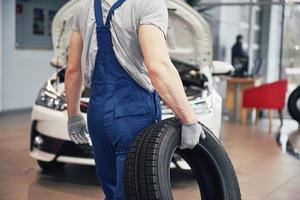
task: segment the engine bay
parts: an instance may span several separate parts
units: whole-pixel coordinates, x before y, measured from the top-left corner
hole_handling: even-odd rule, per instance
[[[205,75],[201,73],[198,67],[183,63],[178,61],[172,60],[173,64],[174,64],[178,71],[184,86],[185,91],[188,97],[190,98],[201,97],[203,92],[203,91],[207,90],[208,86],[207,87],[208,79]],[[65,74],[66,68],[59,70],[55,79],[51,80],[51,82],[54,88],[56,88],[64,97],[64,88],[60,86],[59,85],[63,84],[65,80]],[[85,87],[85,88],[82,93],[82,98],[89,98],[91,94],[91,88]]]

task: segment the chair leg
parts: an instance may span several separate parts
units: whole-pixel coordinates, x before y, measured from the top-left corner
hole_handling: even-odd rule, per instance
[[[284,126],[283,125],[283,109],[279,109],[278,111],[279,113],[280,123],[280,127]]]
[[[256,111],[255,124],[257,124],[259,119],[260,108],[259,110],[257,107]]]
[[[241,118],[241,121],[242,125],[246,125],[247,123],[247,117],[248,109],[246,108],[242,108],[244,109],[240,110],[241,114],[240,112],[241,116],[240,114]]]
[[[254,108],[252,109],[251,110],[251,122],[253,125],[256,121],[256,110],[258,109]]]
[[[271,133],[272,129],[272,111],[270,108],[268,112],[269,124],[269,130]]]

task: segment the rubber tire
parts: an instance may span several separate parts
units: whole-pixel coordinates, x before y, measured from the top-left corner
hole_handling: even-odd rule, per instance
[[[47,162],[39,160],[37,160],[37,162],[39,166],[42,170],[42,171],[47,172],[54,172],[58,171],[63,170],[63,169],[65,165],[65,163],[57,162],[58,161]]]
[[[298,86],[291,94],[289,97],[288,102],[288,110],[292,118],[296,120],[299,124],[300,122],[300,111],[298,107],[297,106],[297,101],[299,101],[300,99],[300,86]]]
[[[205,140],[200,140],[200,143],[192,150],[180,150],[177,148],[180,143],[180,124],[178,120],[174,118],[169,118],[153,125],[143,131],[134,141],[129,151],[126,162],[124,180],[125,192],[127,200],[169,200],[173,199],[171,190],[170,177],[170,164],[174,151],[187,161],[197,179],[200,191],[202,200],[240,200],[241,198],[239,186],[235,172],[230,160],[221,144],[218,140],[207,128],[203,126],[205,132],[207,136]]]

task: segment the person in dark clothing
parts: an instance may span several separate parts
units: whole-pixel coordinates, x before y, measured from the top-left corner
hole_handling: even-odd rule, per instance
[[[232,48],[232,64],[235,68],[235,75],[238,76],[244,76],[246,73],[247,75],[248,67],[248,56],[244,49],[243,50],[242,44],[243,40],[243,36],[242,35],[238,35],[236,39],[236,42]]]

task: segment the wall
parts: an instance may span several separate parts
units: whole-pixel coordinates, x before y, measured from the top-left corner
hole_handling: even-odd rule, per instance
[[[2,111],[19,109],[31,107],[34,103],[35,99],[40,88],[47,78],[55,71],[49,64],[51,58],[53,54],[51,50],[31,50],[25,49],[23,50],[15,48],[15,0],[0,0],[3,1],[3,8],[2,17],[3,27],[5,27],[4,31],[1,31],[3,39],[2,44],[2,76],[1,80],[2,84]]]

